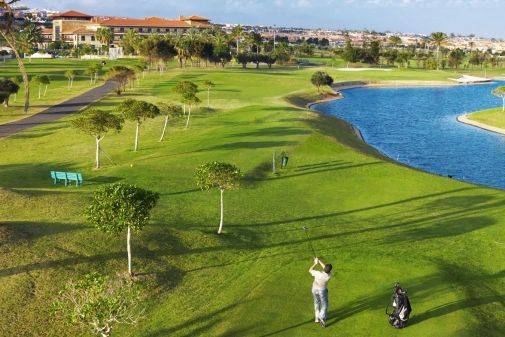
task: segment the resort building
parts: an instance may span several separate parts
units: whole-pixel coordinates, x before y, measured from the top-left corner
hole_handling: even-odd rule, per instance
[[[114,34],[114,41],[110,47],[118,47],[125,33],[130,29],[135,31],[141,35],[175,33],[183,33],[191,29],[207,29],[212,27],[210,20],[206,18],[198,16],[192,16],[186,17],[182,16],[177,19],[169,19],[157,17],[150,17],[138,19],[121,17],[99,16],[94,16],[72,10],[65,12],[59,13],[53,16],[53,23],[51,41],[62,41],[73,44],[75,46],[82,44],[90,44],[100,49],[101,45],[96,36],[97,28],[110,28]],[[46,31],[46,36],[49,36]]]

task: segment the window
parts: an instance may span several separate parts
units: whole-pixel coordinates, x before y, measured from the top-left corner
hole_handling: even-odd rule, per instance
[[[120,30],[121,34],[122,33],[125,31],[124,27],[121,27]]]
[[[85,41],[85,36],[83,36],[85,35],[81,36],[81,41]]]
[[[95,41],[96,40],[95,36],[91,36],[91,41]]]

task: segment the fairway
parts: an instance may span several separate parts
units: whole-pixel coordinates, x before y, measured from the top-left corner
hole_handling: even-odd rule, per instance
[[[92,88],[103,84],[103,74],[100,74],[100,78],[95,84],[91,84],[89,76],[85,75],[85,69],[91,65],[101,62],[103,60],[98,60],[56,59],[52,60],[42,59],[38,59],[28,60],[24,60],[30,81],[30,108],[27,114],[23,111],[24,99],[24,86],[21,82],[17,98],[13,95],[10,100],[10,107],[6,108],[0,104],[0,123],[4,123],[21,119],[33,114],[40,112],[51,106],[62,102],[68,99],[76,96]],[[5,62],[0,62],[0,78],[10,78],[14,76],[19,75],[17,62],[13,59]],[[44,95],[45,87],[41,87],[41,96],[39,99],[39,85],[32,80],[36,75],[47,75],[50,80],[45,97]],[[132,64],[137,61],[128,60],[114,61],[105,60],[104,71],[113,65],[122,64]],[[66,70],[72,70],[76,71],[76,76],[73,84],[71,88],[69,87],[68,80],[65,76]]]
[[[126,271],[125,237],[106,235],[84,222],[83,211],[97,187],[114,182],[131,183],[161,194],[150,225],[132,237],[133,269],[144,277],[148,293],[144,317],[137,326],[121,326],[115,336],[155,337],[168,336],[384,336],[504,336],[505,330],[503,260],[505,256],[505,193],[440,177],[392,163],[358,140],[350,127],[343,121],[304,110],[292,103],[302,105],[317,97],[309,78],[319,68],[229,69],[204,68],[170,69],[162,74],[152,72],[134,88],[121,97],[111,94],[93,105],[110,111],[125,98],[143,99],[152,103],[177,101],[172,89],[179,80],[191,80],[200,86],[201,109],[195,110],[188,130],[184,129],[185,120],[170,122],[164,142],[158,142],[163,124],[162,117],[141,124],[139,152],[133,153],[135,126],[129,122],[119,134],[109,133],[101,143],[111,161],[102,157],[103,168],[93,171],[94,139],[70,127],[73,116],[1,140],[0,189],[0,336],[81,336],[53,317],[50,309],[54,297],[68,280],[92,271],[113,275]],[[245,173],[240,189],[225,192],[224,235],[216,235],[219,219],[219,192],[197,190],[193,173],[199,165],[214,160],[233,163]],[[334,265],[334,277],[329,284],[330,303],[328,325],[325,330],[313,322],[310,267],[313,255],[302,227],[307,226],[311,242],[322,259]],[[386,81],[407,80],[448,80],[455,72],[406,70],[348,73],[325,68],[337,81],[354,80]],[[407,329],[398,331],[389,326],[384,310],[397,280],[407,289],[414,309]],[[53,186],[49,174],[52,169],[84,173],[84,187]],[[289,153],[289,166],[275,174],[271,172],[272,154]],[[211,79],[216,85],[210,92],[210,110],[205,109],[207,95],[203,83]],[[46,69],[64,68],[59,61],[49,61]]]

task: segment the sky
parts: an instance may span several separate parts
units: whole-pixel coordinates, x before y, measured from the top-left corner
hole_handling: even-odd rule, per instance
[[[182,15],[203,15],[218,23],[233,23],[263,25],[274,25],[288,27],[347,29],[367,29],[379,31],[422,33],[428,34],[434,31],[459,34],[473,34],[484,37],[505,38],[505,0],[23,0],[19,3],[31,7],[61,10],[75,9],[96,15],[109,15],[135,17],[158,16],[173,18]]]

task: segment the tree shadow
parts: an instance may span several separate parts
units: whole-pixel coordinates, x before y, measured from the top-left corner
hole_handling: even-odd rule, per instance
[[[225,150],[249,149],[256,149],[278,147],[284,147],[297,145],[299,143],[292,141],[261,141],[257,142],[236,142],[217,145],[213,146],[203,149],[198,150],[198,152],[206,151]]]
[[[206,314],[198,316],[192,319],[170,327],[160,329],[148,335],[150,337],[160,337],[169,336],[178,333],[179,336],[190,337],[208,334],[208,331],[213,327],[224,321],[221,316],[232,310],[239,305],[238,303],[234,303],[209,312]],[[185,333],[186,330],[190,330],[189,332]]]
[[[42,237],[73,231],[81,230],[84,228],[74,225],[59,223],[35,222],[25,221],[0,221],[0,243],[5,244],[17,244],[23,241],[29,241],[36,240]]]
[[[243,133],[239,133],[227,135],[226,138],[243,137],[249,137],[247,136],[255,137],[288,136],[300,135],[304,135],[311,134],[311,132],[300,128],[290,127],[270,127]]]

